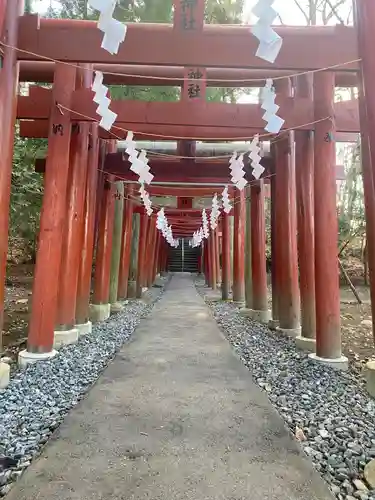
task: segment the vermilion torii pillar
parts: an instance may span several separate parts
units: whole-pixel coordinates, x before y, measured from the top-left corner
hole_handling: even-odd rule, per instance
[[[91,124],[91,134],[89,140],[89,146],[87,176],[85,192],[83,239],[80,266],[78,279],[76,309],[76,325],[81,335],[91,332],[92,325],[89,319],[89,309],[91,286],[91,281],[94,245],[96,199],[99,157],[100,149],[104,150],[101,154],[105,154],[105,145],[99,142],[98,131],[98,124]]]
[[[21,366],[37,361],[53,357],[57,353],[53,349],[59,280],[64,226],[66,215],[66,194],[68,178],[71,135],[70,113],[66,111],[62,115],[58,106],[53,105],[49,122],[48,151],[44,184],[44,192],[40,223],[38,246],[33,286],[31,315],[29,323],[29,330],[27,350],[19,352],[19,361]],[[71,95],[75,88],[76,74],[76,68],[71,66],[57,63],[55,69],[55,76],[53,90],[53,101],[69,108],[71,104]]]
[[[266,260],[266,239],[265,216],[265,202],[264,181],[260,180],[258,183],[254,183],[251,187],[251,241],[252,295],[252,308],[251,315],[252,319],[264,324],[268,324],[271,314],[268,308],[268,294],[267,283]]]
[[[277,231],[281,229],[277,225],[277,203],[278,197],[277,190],[278,186],[276,176],[276,144],[271,141],[271,154],[273,158],[270,183],[271,193],[271,207],[270,211],[271,227],[271,277],[272,299],[272,318],[269,322],[269,329],[276,330],[279,325],[279,290],[280,268],[279,264],[280,258],[280,250],[278,246],[278,240]]]
[[[152,286],[154,279],[154,263],[155,257],[157,250],[157,237],[156,218],[153,214],[150,218],[149,237],[148,245],[146,251],[146,257],[145,261],[146,265],[146,270],[145,283],[148,288]]]
[[[137,281],[136,292],[137,299],[142,297],[144,283],[145,273],[145,257],[146,247],[147,243],[149,218],[145,212],[141,214],[140,221],[140,231],[138,251]]]
[[[375,339],[375,97],[373,92],[375,79],[375,61],[373,56],[374,44],[375,6],[371,0],[355,0],[355,25],[357,30],[359,57],[361,58],[360,87],[359,91],[360,105],[362,169],[366,219],[366,229],[368,252],[368,262],[369,270],[372,314],[373,334]]]
[[[133,194],[134,186],[126,183],[125,188],[124,210],[123,225],[122,246],[118,290],[118,299],[120,302],[125,300],[128,295],[128,285],[130,264],[131,252],[132,230],[132,223],[134,203],[131,197]]]
[[[114,214],[113,235],[112,246],[111,261],[110,284],[109,302],[110,302],[111,313],[114,313],[122,311],[123,307],[121,303],[117,302],[118,290],[118,282],[120,270],[121,258],[121,253],[123,230],[124,200],[124,185],[123,181],[117,181],[115,184],[115,205]]]
[[[90,317],[93,322],[103,321],[107,319],[110,315],[109,293],[112,245],[113,237],[113,230],[115,203],[115,192],[114,177],[110,175],[104,178],[104,187],[102,197],[100,204],[99,220],[95,267],[93,300],[90,306]],[[109,143],[108,148],[113,150],[115,146]]]
[[[217,288],[217,257],[216,234],[216,230],[211,229],[210,231],[210,235],[209,239],[210,241],[211,259],[211,288],[214,290],[218,289]]]
[[[135,298],[136,296],[137,281],[138,259],[139,252],[140,230],[140,213],[133,213],[132,220],[132,229],[131,244],[130,257],[129,274],[128,283],[127,298]]]
[[[232,288],[233,292],[233,302],[240,304],[243,304],[245,299],[245,287],[244,264],[245,254],[244,256],[245,238],[245,217],[246,219],[245,193],[243,189],[242,191],[235,189],[234,206],[234,223],[233,246],[233,284]]]
[[[60,270],[58,301],[55,328],[55,347],[76,342],[80,332],[75,328],[76,306],[76,293],[77,287],[83,240],[85,189],[87,173],[89,136],[90,124],[86,122],[80,122],[72,125],[72,132],[70,150],[70,162],[68,179],[65,224]],[[76,88],[90,88],[92,81],[92,72],[87,65],[78,70],[77,75]]]
[[[230,233],[229,218],[229,214],[223,212],[222,219],[222,277],[221,284],[222,296],[222,300],[228,300],[230,292],[230,285],[231,281],[230,276],[231,272],[230,253]]]
[[[295,130],[296,183],[297,207],[298,242],[299,276],[301,303],[301,336],[297,337],[296,342],[300,348],[310,351],[315,352],[316,315],[315,304],[314,234],[314,136],[312,131]],[[303,75],[296,79],[295,92],[296,96],[309,98],[313,101],[312,82],[312,75]]]
[[[335,133],[333,108],[334,100],[335,81],[333,72],[319,72],[314,75],[314,95],[315,119],[324,121],[315,124],[314,147],[314,196],[315,232],[315,272],[316,294],[316,354],[310,354],[311,358],[343,369],[347,368],[347,359],[342,355],[341,346],[340,315],[340,299],[338,257],[338,226],[336,206],[336,177],[334,168],[336,156],[335,149]]]
[[[18,16],[23,15],[24,5],[24,0],[8,0],[1,12],[0,26],[2,39],[8,46],[3,47],[2,66],[0,72],[0,148],[1,152],[0,161],[0,280],[0,349],[1,347],[1,332],[3,327],[4,311],[5,276],[6,271],[8,244],[9,212],[14,135],[16,116],[16,109],[19,66],[17,62],[17,51],[10,47],[16,47],[18,38]]]
[[[276,154],[276,213],[275,222],[277,226],[276,233],[276,242],[278,255],[277,262],[277,280],[279,325],[277,329],[282,334],[293,337],[300,335],[300,303],[298,277],[297,232],[296,199],[295,178],[294,135],[291,131],[283,134],[276,142],[275,146]],[[280,102],[291,97],[290,79],[278,80],[277,90]]]
[[[246,218],[245,241],[245,307],[240,310],[241,314],[248,317],[251,317],[252,306],[253,302],[252,270],[251,243],[252,238],[251,237],[251,185],[249,185],[245,188],[246,204]]]

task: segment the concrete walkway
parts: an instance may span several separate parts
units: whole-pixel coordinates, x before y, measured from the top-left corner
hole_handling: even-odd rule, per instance
[[[175,275],[166,292],[149,317],[143,320],[131,343],[125,346],[83,402],[70,413],[39,459],[34,462],[8,496],[8,500],[136,500],[140,499],[161,500],[311,500],[332,499],[327,487],[313,469],[285,428],[281,419],[273,409],[265,396],[252,381],[249,373],[236,357],[211,316],[208,308],[196,292],[190,277]]]

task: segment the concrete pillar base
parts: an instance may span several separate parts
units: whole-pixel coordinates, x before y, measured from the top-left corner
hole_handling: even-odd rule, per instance
[[[251,309],[244,307],[245,308],[241,308],[240,311],[241,316],[248,318],[252,318],[252,309]]]
[[[116,302],[111,304],[110,305],[110,313],[113,314],[119,313],[123,311],[124,307],[123,306],[120,302]]]
[[[267,325],[268,325],[271,318],[271,311],[269,310],[251,310],[251,316],[253,320],[262,324]]]
[[[205,301],[212,302],[221,302],[222,300],[222,298],[217,296],[209,296],[209,295],[205,297]]]
[[[94,323],[101,322],[107,320],[110,316],[110,304],[90,304],[90,320]]]
[[[68,330],[55,331],[54,334],[54,348],[57,349],[65,345],[68,345],[73,344],[77,342],[79,337],[79,331],[76,327],[72,329]]]
[[[39,361],[45,361],[51,359],[57,355],[57,351],[53,349],[49,352],[45,353],[32,353],[25,350],[20,351],[18,357],[18,363],[20,367],[21,368],[25,368],[27,365],[35,363]]]
[[[368,361],[366,365],[365,369],[366,387],[369,394],[372,398],[375,398],[375,361]]]
[[[277,329],[279,326],[279,320],[274,319],[270,319],[268,323],[268,325],[269,329],[273,330],[277,330]]]
[[[301,336],[301,327],[298,327],[293,329],[289,329],[281,328],[279,325],[276,329],[277,332],[286,337],[295,338]]]
[[[349,359],[344,356],[340,356],[342,357],[332,359],[326,358],[322,358],[318,356],[314,353],[310,353],[312,354],[309,354],[309,358],[313,361],[325,364],[339,370],[346,371],[348,368],[348,360]]]
[[[232,303],[236,306],[240,308],[244,308],[245,304],[245,302],[243,301],[232,301]]]
[[[316,340],[313,338],[307,338],[302,336],[298,336],[297,338],[296,336],[296,345],[299,349],[314,353],[315,353],[316,344]]]
[[[9,385],[10,377],[10,365],[4,362],[0,362],[0,389],[4,389]]]
[[[137,297],[136,296],[136,287],[137,289],[136,281],[129,281],[128,284],[128,297],[129,299]]]
[[[91,321],[87,321],[87,322],[83,324],[79,324],[75,325],[75,328],[78,329],[79,335],[79,336],[83,336],[91,333],[92,331],[92,325]]]

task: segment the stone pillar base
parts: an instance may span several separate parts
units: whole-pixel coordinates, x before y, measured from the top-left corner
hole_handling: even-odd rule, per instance
[[[307,338],[302,336],[298,336],[297,338],[296,336],[296,345],[299,349],[314,353],[315,353],[316,344],[316,340],[313,338]]]
[[[53,348],[57,349],[65,345],[68,345],[73,344],[77,342],[79,337],[79,331],[76,327],[72,329],[68,330],[55,331],[54,334],[54,343]]]
[[[281,328],[279,325],[276,329],[277,332],[286,337],[295,338],[301,336],[301,327],[299,327],[292,329]]]
[[[237,301],[233,300],[232,302],[235,306],[240,308],[244,308],[245,304],[245,301]]]
[[[279,320],[274,319],[270,319],[268,323],[268,327],[272,330],[277,330],[277,329],[279,326]]]
[[[269,310],[251,310],[251,316],[253,320],[262,324],[267,325],[268,325],[271,318],[271,311]]]
[[[78,331],[79,332],[79,336],[83,336],[91,333],[92,331],[92,325],[91,321],[87,321],[86,323],[82,324],[76,324],[75,327]]]
[[[310,353],[312,354],[309,354],[309,358],[313,361],[328,365],[336,369],[346,371],[348,368],[348,360],[349,359],[344,356],[340,356],[342,357],[332,359],[326,358],[322,358],[318,356],[314,353]]]
[[[94,323],[101,322],[107,320],[110,316],[110,304],[90,304],[90,320]]]
[[[241,316],[243,316],[245,318],[252,318],[253,316],[253,310],[248,308],[249,307],[243,307],[240,311]]]
[[[128,298],[135,298],[136,296],[136,287],[137,289],[136,281],[129,281],[128,284]]]
[[[50,359],[56,356],[57,355],[57,351],[53,349],[52,351],[45,353],[31,353],[26,350],[23,350],[19,352],[18,359],[18,363],[20,367],[21,368],[25,368],[27,365],[35,363],[39,361],[45,361]]]
[[[369,394],[372,398],[375,398],[375,361],[368,361],[366,365],[365,369],[366,387]]]
[[[117,302],[110,304],[110,314],[114,314],[122,312],[124,308],[122,304],[120,302]]]
[[[9,364],[2,362],[0,362],[0,389],[4,389],[8,386],[10,379],[10,368]]]

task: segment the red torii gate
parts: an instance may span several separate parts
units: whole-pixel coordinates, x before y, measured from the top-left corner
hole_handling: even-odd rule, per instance
[[[208,138],[216,120],[233,111],[220,110],[220,114],[209,116],[208,106],[190,122],[193,108],[184,102],[188,83],[185,69],[199,67],[205,73],[201,83],[205,88],[206,68],[254,69],[265,72],[279,70],[297,73],[328,68],[314,75],[314,102],[311,96],[311,89],[301,76],[296,83],[297,98],[307,104],[302,111],[295,109],[296,116],[314,116],[314,141],[309,128],[296,131],[296,172],[293,159],[293,133],[284,133],[272,146],[273,163],[271,172],[274,316],[284,333],[295,333],[299,326],[299,300],[297,272],[297,215],[295,203],[297,185],[301,295],[302,301],[303,339],[314,335],[316,310],[316,357],[329,362],[341,362],[340,325],[337,261],[337,229],[335,191],[334,146],[335,127],[340,123],[340,106],[335,110],[333,95],[335,84],[334,65],[342,76],[361,70],[365,88],[371,89],[375,72],[371,58],[371,27],[375,19],[375,7],[372,0],[357,0],[359,45],[357,49],[355,28],[349,27],[330,27],[276,28],[285,41],[280,56],[273,67],[255,57],[256,43],[245,26],[203,26],[203,1],[197,2],[195,30],[181,31],[177,0],[174,25],[130,24],[127,37],[117,56],[111,56],[100,48],[100,35],[94,22],[40,19],[36,16],[19,16],[22,1],[5,1],[6,16],[3,20],[4,64],[0,76],[0,99],[2,155],[0,171],[0,232],[7,235],[10,179],[19,61],[27,61],[29,71],[41,71],[31,63],[47,57],[54,65],[54,87],[48,98],[41,97],[34,112],[40,121],[28,126],[38,128],[40,136],[48,132],[49,145],[45,177],[45,191],[33,295],[33,310],[30,325],[27,359],[51,357],[57,307],[66,322],[59,327],[73,327],[78,318],[70,316],[79,302],[88,307],[87,287],[80,287],[79,282],[91,267],[89,235],[93,233],[94,196],[98,162],[103,167],[106,154],[114,151],[114,142],[99,140],[97,126],[93,124],[77,129],[71,136],[71,120],[78,120],[84,126],[85,117],[73,113],[83,109],[93,119],[89,90],[79,90],[76,66],[65,63],[164,66],[184,66],[184,98],[170,112],[170,122],[161,126],[181,127],[174,136],[192,138],[192,128],[201,126],[199,133]],[[103,185],[101,181],[98,251],[94,299],[100,305],[108,301],[108,284],[112,234],[111,229],[115,203],[113,177],[109,176]],[[360,112],[362,138],[364,142],[364,174],[372,291],[375,258],[373,234],[375,189],[372,174],[375,122],[375,103],[368,92]],[[264,228],[262,224],[264,188],[262,182],[251,187],[251,199],[253,223],[252,256],[255,285],[253,309],[262,312],[264,297]],[[77,255],[71,255],[68,279],[87,295],[68,300],[67,286],[63,287],[64,296],[57,300],[58,280],[63,264],[61,248],[63,232],[70,237],[77,231],[72,221],[78,206],[81,213],[80,221],[86,229],[82,247],[88,256],[80,271],[71,266]],[[137,278],[139,286],[153,278],[156,271],[165,268],[165,249],[151,219],[141,214]],[[234,208],[234,300],[242,300],[244,296],[244,193],[239,193]],[[86,140],[90,144],[85,206],[75,184],[68,175],[69,151],[74,151],[75,163],[83,164],[85,155],[82,145]],[[216,231],[209,239],[205,256],[210,284],[215,285],[217,267],[218,239]],[[137,131],[151,135],[153,131],[142,122],[165,108],[153,102],[149,112],[139,114],[142,105],[134,103],[133,122],[129,122],[125,111],[123,124],[136,123],[146,128]],[[122,260],[128,262],[130,214],[134,211],[133,202],[127,197]],[[289,121],[287,106],[291,104],[290,89],[286,80],[276,80],[279,101]],[[223,217],[223,281],[226,288],[228,276],[228,216]],[[0,258],[0,283],[4,281],[7,244],[1,239]],[[245,120],[241,122],[240,113],[228,117],[234,128],[249,131]],[[358,122],[349,114],[348,125],[340,126],[344,132],[358,132]],[[250,114],[253,133],[262,127],[255,107]],[[153,256],[146,267],[145,254],[146,243],[152,243]],[[3,310],[3,287],[0,288],[0,323]],[[62,135],[54,133],[56,123],[65,127]],[[291,122],[291,129],[302,125],[296,119]],[[24,135],[33,134],[32,129],[22,128]],[[179,121],[180,112],[184,111],[184,121]],[[319,202],[313,205],[313,193]],[[121,271],[130,273],[125,264]],[[196,227],[192,216],[190,227]],[[146,39],[148,50],[142,48]]]

